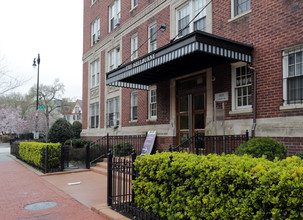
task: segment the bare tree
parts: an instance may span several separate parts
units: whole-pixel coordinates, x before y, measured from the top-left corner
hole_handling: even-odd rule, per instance
[[[45,109],[41,111],[44,115],[46,120],[47,133],[50,126],[50,119],[58,112],[54,111],[58,108],[56,101],[58,99],[64,94],[65,88],[64,84],[59,82],[59,79],[55,79],[53,85],[46,85],[40,84],[39,87],[39,106],[45,106]],[[33,86],[30,90],[29,94],[34,99],[32,100],[36,99],[36,86]]]
[[[2,95],[23,85],[28,80],[21,79],[14,76],[8,71],[6,66],[4,63],[4,58],[2,57],[0,57],[0,95]]]

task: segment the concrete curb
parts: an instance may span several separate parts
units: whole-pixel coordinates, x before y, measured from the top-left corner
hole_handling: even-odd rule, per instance
[[[97,213],[104,218],[108,220],[130,220],[130,219],[113,210],[106,204],[100,204],[92,207],[91,210]]]

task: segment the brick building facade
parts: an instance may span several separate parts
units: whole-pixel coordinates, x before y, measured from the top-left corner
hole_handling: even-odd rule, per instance
[[[220,134],[240,134],[248,130],[257,137],[270,136],[284,143],[291,154],[303,150],[303,29],[303,0],[258,1],[254,0],[136,0],[84,0],[83,81],[83,128],[82,137],[96,139],[107,134],[118,135],[143,134],[150,130],[157,130],[157,149],[162,150],[181,142],[196,132],[203,132],[207,135]]]

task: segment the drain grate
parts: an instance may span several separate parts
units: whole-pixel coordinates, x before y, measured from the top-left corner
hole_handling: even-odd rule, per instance
[[[29,210],[40,210],[45,209],[52,208],[58,205],[58,203],[56,202],[40,202],[36,203],[30,204],[24,207],[24,209]]]

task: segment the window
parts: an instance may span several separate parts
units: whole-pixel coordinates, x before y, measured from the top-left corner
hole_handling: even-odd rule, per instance
[[[97,86],[99,84],[100,78],[100,64],[99,59],[97,60],[92,63],[91,64],[91,70],[90,68],[91,76],[91,87]]]
[[[138,4],[138,0],[131,0],[132,4],[132,8],[135,8]]]
[[[148,42],[149,40],[148,45],[148,52],[151,52],[157,49],[157,24],[153,24],[148,27],[148,39],[149,37]]]
[[[138,35],[136,34],[132,36],[131,39],[131,60],[133,60],[137,58],[138,58]]]
[[[157,89],[155,88],[153,88],[149,90],[148,100],[149,108],[149,119],[156,119],[157,117]]]
[[[298,49],[290,51],[283,51],[283,62],[284,88],[284,96],[285,104],[303,104],[303,48]]]
[[[244,109],[251,108],[252,103],[251,82],[251,72],[248,70],[247,65],[241,62],[241,63],[234,64],[232,67],[233,81],[233,92],[232,90],[233,96],[233,110],[239,110]]]
[[[177,9],[176,13],[177,19],[177,31],[178,37],[180,37],[184,36],[193,31],[197,30],[206,31],[206,0],[191,0],[189,2]],[[195,19],[191,23],[189,22],[193,19]]]
[[[93,103],[95,104],[91,104],[90,107],[90,128],[98,128],[99,122],[99,103]]]
[[[114,97],[116,98],[108,99],[107,104],[107,127],[114,127],[119,126],[120,109],[119,104],[119,97]]]
[[[91,24],[91,46],[92,46],[97,43],[100,39],[100,18],[98,18],[94,20]]]
[[[120,23],[121,13],[121,4],[120,0],[115,0],[109,7],[109,32],[110,32],[116,28]]]
[[[120,48],[116,48],[112,50],[108,53],[108,71],[111,71],[116,68],[120,65]]]
[[[243,13],[249,10],[250,10],[250,0],[232,0],[232,7],[233,17],[234,17]]]
[[[131,95],[131,120],[137,120],[137,116],[138,100],[138,93],[136,92],[132,92]]]

